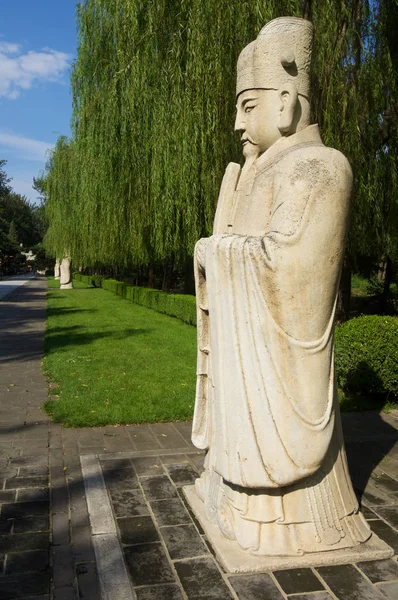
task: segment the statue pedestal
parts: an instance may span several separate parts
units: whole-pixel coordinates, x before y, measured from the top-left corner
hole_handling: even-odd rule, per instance
[[[60,289],[73,289],[73,284],[71,281],[70,283],[62,284],[60,285]]]
[[[373,533],[369,540],[352,548],[313,553],[307,553],[300,556],[272,556],[256,555],[243,550],[236,541],[229,540],[221,533],[219,527],[209,522],[206,516],[203,502],[199,498],[193,485],[183,487],[184,494],[190,506],[201,525],[207,537],[215,552],[217,558],[221,565],[230,573],[261,572],[269,570],[299,568],[354,563],[363,561],[384,559],[393,556],[394,552],[390,547]]]

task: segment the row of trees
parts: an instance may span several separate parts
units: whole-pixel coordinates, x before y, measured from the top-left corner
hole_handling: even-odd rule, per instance
[[[32,204],[23,196],[14,192],[10,184],[11,180],[5,171],[6,161],[0,159],[0,274],[12,274],[25,266],[26,260],[21,251],[33,250],[34,254],[44,258],[44,248],[39,247],[42,240],[46,226],[44,211],[44,207]]]
[[[313,119],[320,124],[324,142],[346,153],[354,169],[356,184],[355,203],[345,273],[360,255],[390,264],[398,258],[397,136],[398,97],[396,32],[398,25],[398,0],[217,0],[82,0],[77,7],[79,46],[71,77],[73,104],[72,139],[60,138],[48,162],[44,176],[47,198],[47,212],[50,224],[45,241],[49,252],[61,257],[66,247],[78,264],[96,268],[110,266],[126,273],[145,269],[150,277],[155,265],[169,273],[171,269],[189,264],[197,238],[210,235],[222,173],[230,160],[241,161],[241,149],[233,129],[235,106],[234,95],[237,57],[244,46],[255,38],[266,21],[279,16],[290,15],[308,17],[315,25],[316,36],[313,57]]]

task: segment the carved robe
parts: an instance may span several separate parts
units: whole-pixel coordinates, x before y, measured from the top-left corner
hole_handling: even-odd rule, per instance
[[[323,145],[316,126],[310,126],[299,133],[283,138],[258,158],[247,171],[231,163],[226,171],[219,198],[213,236],[197,245],[195,264],[198,312],[198,378],[192,439],[197,448],[208,449],[202,494],[209,518],[217,520],[225,535],[237,538],[240,545],[256,552],[282,554],[301,553],[314,546],[313,539],[317,539],[319,550],[353,545],[368,538],[370,533],[358,509],[348,474],[339,420],[333,361],[333,321],[347,227],[352,181],[351,166],[342,154]],[[323,510],[331,495],[340,502]]]

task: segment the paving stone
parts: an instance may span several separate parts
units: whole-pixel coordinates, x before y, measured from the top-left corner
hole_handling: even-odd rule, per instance
[[[93,563],[87,563],[83,564],[79,564],[76,569],[77,581],[78,581],[79,597],[86,600],[99,600],[101,597],[100,585],[96,565]]]
[[[373,520],[368,522],[372,530],[383,540],[394,549],[395,553],[398,553],[398,533],[388,525],[384,522],[380,520]]]
[[[393,527],[398,530],[398,506],[392,506],[390,507],[378,507],[377,510],[377,514],[380,516],[389,523]],[[398,502],[398,496],[397,498],[397,504]]]
[[[13,524],[13,519],[4,519],[0,517],[0,534],[6,534],[11,533],[12,528]]]
[[[40,573],[17,574],[19,575],[6,576],[1,579],[0,600],[4,600],[14,598],[23,598],[24,600],[28,600],[27,596],[32,597],[33,594],[39,595],[38,596],[49,593],[50,585],[50,575],[46,572],[38,572]]]
[[[13,502],[14,501],[16,496],[16,492],[13,490],[0,490],[0,504],[3,503]]]
[[[148,426],[132,426],[126,428],[129,436],[133,443],[135,448],[140,451],[147,450],[159,450],[161,446],[155,436],[153,435]]]
[[[194,454],[189,454],[189,458],[195,469],[197,470],[198,474],[202,473],[204,469],[204,453],[196,453]]]
[[[48,502],[41,502],[30,501],[26,502],[23,502],[4,504],[2,508],[2,516],[5,518],[20,518],[28,516],[39,515],[46,516],[49,512],[49,506]]]
[[[129,517],[116,519],[119,527],[121,540],[123,544],[129,545],[136,544],[141,544],[149,542],[154,542],[159,540],[159,536],[152,519],[150,516],[143,516],[139,517]]]
[[[360,505],[360,510],[364,517],[368,520],[373,519],[377,519],[378,517],[376,513],[372,510],[364,505],[362,505],[361,507]]]
[[[50,497],[51,495],[51,510],[52,514],[61,513],[67,513],[69,509],[69,496],[67,487],[65,486],[55,488],[51,488]]]
[[[31,488],[43,487],[48,484],[48,478],[41,476],[39,477],[19,477],[8,479],[6,480],[6,484],[5,488],[8,489]]]
[[[38,550],[34,551],[29,551],[17,553],[8,553],[6,565],[6,574],[18,573],[36,571],[43,571],[49,568],[49,554],[47,550]]]
[[[115,470],[120,469],[131,469],[132,465],[132,460],[128,458],[121,458],[119,459],[109,459],[101,461],[101,465],[103,472]]]
[[[152,501],[150,505],[159,526],[159,527],[175,525],[188,524],[192,522],[189,514],[182,503],[179,499],[172,498],[167,500]]]
[[[310,568],[303,568],[301,569],[295,569],[274,571],[273,574],[281,587],[286,594],[301,593],[305,593],[318,591],[326,589]]]
[[[109,490],[118,489],[134,489],[139,487],[137,476],[135,474],[132,467],[126,469],[121,469],[105,470],[103,474],[107,486]]]
[[[55,547],[52,552],[53,580],[56,587],[72,586],[73,584],[75,573],[73,552],[71,547],[69,544],[63,546]]]
[[[316,592],[318,593],[304,594],[300,594],[289,597],[293,600],[332,600],[333,597],[327,592]]]
[[[270,600],[282,600],[284,597],[270,576],[270,575],[263,573],[258,573],[256,574],[233,576],[228,579],[238,596],[239,600],[261,600],[265,599]]]
[[[70,540],[70,524],[69,517],[67,513],[55,513],[52,518],[52,541],[53,545],[61,545],[68,544]]]
[[[40,549],[47,549],[49,546],[49,537],[47,533],[27,533],[25,534],[14,534],[0,535],[0,553],[11,552],[16,552]]]
[[[133,465],[136,472],[139,477],[144,476],[156,476],[164,474],[162,463],[159,457],[139,457],[132,460]]]
[[[133,516],[131,517],[149,515],[149,511],[143,495],[140,489],[132,490],[117,490],[110,490],[112,504],[116,517],[122,517]]]
[[[25,456],[18,458],[12,459],[11,464],[13,466],[19,466],[21,467],[26,466],[30,466],[48,465],[48,456]]]
[[[398,481],[392,478],[388,475],[384,473],[372,473],[372,480],[376,486],[380,488],[387,493],[390,492],[398,492]]]
[[[49,488],[32,488],[30,489],[22,489],[18,490],[17,495],[17,502],[49,502]]]
[[[150,585],[162,583],[175,582],[174,576],[168,561],[160,543],[150,543],[131,546],[126,546],[123,550],[126,562],[127,568],[130,574],[133,584],[137,586],[142,585]]]
[[[167,476],[159,476],[157,477],[151,477],[145,480],[142,480],[141,484],[144,491],[148,500],[158,500],[176,497],[178,495],[177,491],[170,481]]]
[[[21,518],[15,519],[14,524],[14,533],[24,533],[34,531],[49,531],[49,517],[44,515],[35,515]]]
[[[177,486],[181,486],[194,484],[195,480],[199,477],[197,473],[190,465],[172,464],[167,465],[167,469],[172,480]]]
[[[168,551],[172,560],[174,560],[200,556],[208,553],[207,548],[198,534],[194,526],[195,525],[180,525],[182,526],[164,527],[161,530],[161,534],[165,542]]]
[[[175,562],[175,566],[177,573],[185,592],[190,600],[197,600],[201,599],[206,600],[229,600],[233,597],[228,587],[222,577],[212,558],[198,558],[180,562]]]
[[[182,600],[183,597],[179,588],[177,585],[161,585],[152,587],[137,588],[135,591],[138,600]]]
[[[21,467],[20,468],[19,476],[22,477],[43,476],[48,476],[48,466],[46,465],[35,465],[37,466]]]
[[[393,582],[395,583],[388,583],[377,586],[377,589],[382,592],[384,598],[387,598],[387,600],[397,600],[398,596],[398,582]]]
[[[56,588],[54,589],[53,600],[76,600],[77,597],[75,589],[73,586],[66,586],[68,587]]]
[[[190,460],[186,454],[168,454],[166,455],[162,454],[161,456],[161,460],[164,465],[174,465],[172,464],[184,466],[190,464]]]
[[[320,567],[316,569],[334,594],[341,600],[383,600],[383,595],[374,587],[365,578],[353,565],[342,565],[338,566]]]
[[[376,583],[385,581],[398,580],[398,563],[394,560],[389,559],[385,560],[372,561],[359,563],[358,562],[357,566],[371,581],[372,583]]]
[[[89,526],[84,526],[82,527],[78,527],[72,528],[72,532],[73,550],[76,562],[86,562],[95,561],[94,549],[93,548],[91,536],[91,530]]]

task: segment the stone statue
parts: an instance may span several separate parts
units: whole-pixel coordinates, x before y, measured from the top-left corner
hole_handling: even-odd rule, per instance
[[[62,260],[60,267],[60,289],[72,289],[73,287],[72,279],[71,274],[71,258],[66,254]]]
[[[55,265],[54,268],[54,278],[55,280],[59,280],[60,278],[60,264],[59,259],[56,259]]]
[[[242,549],[256,555],[293,556],[354,547],[370,539],[371,532],[358,507],[348,471],[342,435],[334,373],[333,328],[337,294],[349,218],[352,174],[348,161],[339,151],[323,146],[317,125],[310,125],[310,65],[313,30],[311,23],[299,18],[279,18],[269,22],[239,56],[237,71],[237,114],[235,128],[241,135],[245,165],[229,164],[222,183],[212,237],[198,241],[195,250],[195,274],[197,294],[198,336],[197,388],[192,437],[195,447],[207,450],[204,472],[195,487],[209,522],[216,525],[226,538],[236,541]]]

